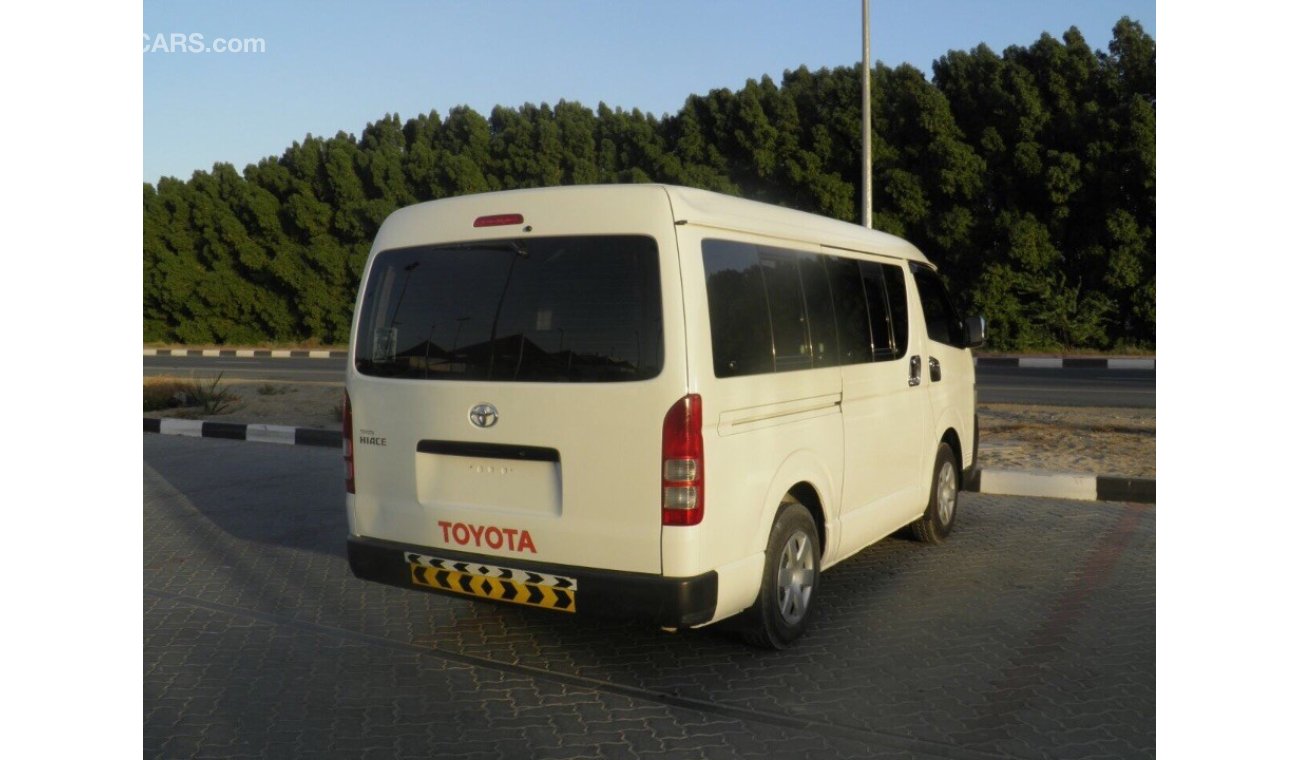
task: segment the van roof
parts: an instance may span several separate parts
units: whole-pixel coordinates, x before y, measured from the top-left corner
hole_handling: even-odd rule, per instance
[[[449,210],[462,204],[477,206],[486,200],[529,195],[560,196],[570,194],[578,196],[598,191],[602,194],[626,196],[630,204],[651,194],[666,194],[676,223],[757,234],[785,240],[816,243],[828,248],[870,253],[932,265],[920,250],[902,238],[883,232],[809,213],[705,190],[672,185],[643,183],[635,184],[580,185],[524,189],[465,195],[417,204],[394,212],[389,221],[406,220],[423,216],[436,208]]]
[[[801,211],[699,189],[668,185],[659,185],[669,196],[676,222],[730,230],[747,231],[779,238],[816,242],[827,247],[872,253],[931,264],[922,252],[908,241],[887,233]]]

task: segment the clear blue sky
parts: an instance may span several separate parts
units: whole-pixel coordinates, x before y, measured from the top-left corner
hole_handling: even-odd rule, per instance
[[[266,42],[263,53],[144,52],[144,181],[155,182],[164,174],[184,178],[221,160],[239,168],[282,150],[308,133],[329,136],[341,130],[358,135],[367,123],[394,111],[404,118],[466,104],[486,115],[492,107],[572,100],[594,108],[598,102],[660,114],[677,112],[687,96],[718,88],[736,89],[766,73],[776,79],[788,68],[851,65],[861,56],[860,0],[425,0],[377,0],[365,3],[319,0],[312,2],[145,0],[143,38],[149,46],[157,35],[201,35],[207,44],[219,38],[260,38]],[[872,5],[872,59],[893,66],[908,62],[930,75],[932,61],[952,49],[968,50],[983,42],[999,52],[1009,45],[1030,45],[1043,31],[1058,37],[1075,25],[1094,49],[1106,49],[1114,22],[1127,14],[1155,37],[1155,0],[873,0]]]

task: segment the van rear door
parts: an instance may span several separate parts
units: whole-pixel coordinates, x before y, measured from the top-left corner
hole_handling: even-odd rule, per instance
[[[675,255],[650,234],[572,234],[543,236],[513,235],[470,242],[403,246],[375,253],[361,297],[348,384],[353,413],[356,483],[353,531],[358,535],[414,545],[509,559],[635,572],[660,573],[662,415],[682,393],[684,382],[666,377],[666,364],[683,374],[681,361],[665,361],[663,282],[675,282]]]

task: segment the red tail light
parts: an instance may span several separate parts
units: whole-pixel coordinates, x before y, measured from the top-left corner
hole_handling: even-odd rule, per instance
[[[662,440],[662,524],[666,526],[691,526],[702,522],[705,501],[703,440],[701,430],[702,415],[701,398],[698,394],[688,394],[674,404],[664,418]]]
[[[343,425],[342,438],[344,454],[346,493],[355,494],[355,473],[354,469],[352,412],[350,402],[350,398],[345,388],[343,404]]]
[[[513,213],[507,214],[500,214],[481,216],[475,219],[473,226],[477,228],[484,227],[516,225],[523,224],[524,218],[521,214]]]

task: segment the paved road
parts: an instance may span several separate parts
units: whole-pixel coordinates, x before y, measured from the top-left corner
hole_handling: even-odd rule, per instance
[[[1050,369],[1029,369],[994,367],[981,367],[976,370],[980,401],[989,403],[1041,404],[1075,406],[1109,406],[1155,408],[1156,404],[1155,370]],[[342,383],[345,359],[257,359],[182,357],[144,357],[144,374],[210,377],[222,371],[226,378]]]
[[[1156,408],[1156,370],[1120,370],[1072,368],[1066,369],[1048,369],[989,367],[977,367],[976,377],[979,400],[984,403],[998,403]]]
[[[958,532],[939,548],[891,538],[831,570],[824,579],[820,609],[804,641],[782,654],[748,649],[728,632],[710,629],[674,635],[618,622],[580,624],[567,616],[484,604],[364,583],[350,577],[343,554],[347,527],[340,494],[341,466],[338,450],[149,435],[144,438],[144,743],[146,756],[573,758],[577,757],[696,758],[778,757],[989,758],[1153,757],[1155,752],[1155,510],[1150,507],[963,495]]]
[[[344,380],[345,359],[237,358],[147,356],[143,358],[144,376],[167,375],[188,377],[211,378],[222,372],[224,378],[305,382],[334,382],[341,385]]]

